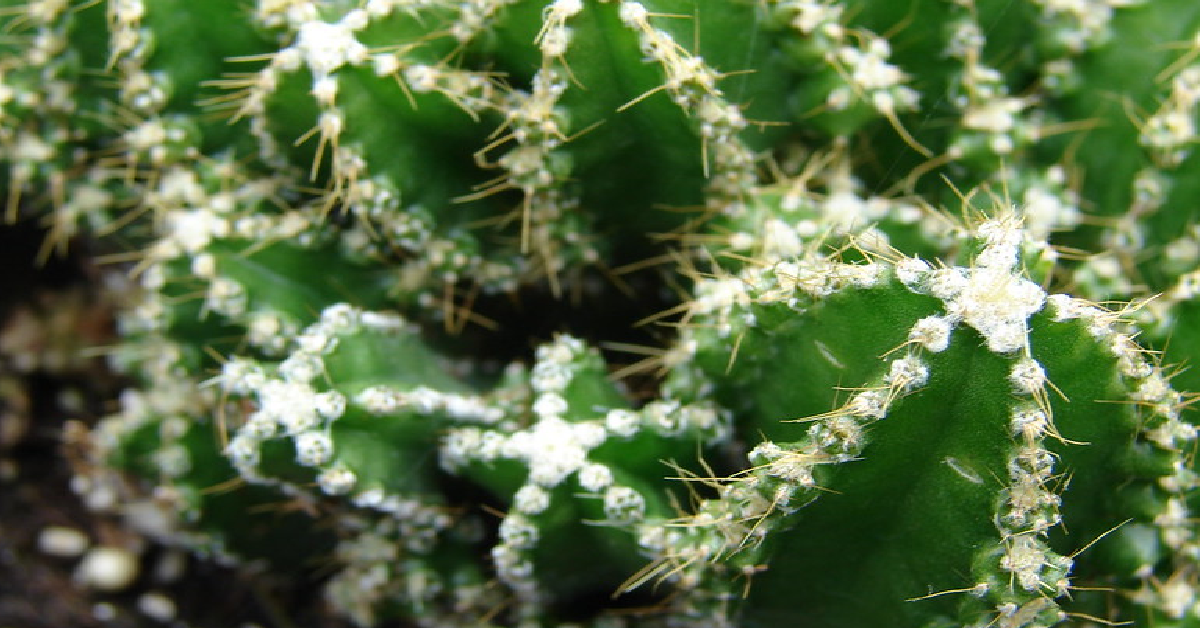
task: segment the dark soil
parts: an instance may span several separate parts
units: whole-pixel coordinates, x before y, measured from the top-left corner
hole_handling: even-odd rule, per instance
[[[297,628],[343,628],[347,624],[330,616],[313,586],[281,584],[199,560],[139,537],[116,514],[92,512],[71,489],[72,434],[81,434],[107,412],[122,384],[98,357],[87,357],[84,347],[101,347],[111,340],[111,316],[94,289],[98,275],[84,247],[73,247],[70,253],[36,263],[43,236],[34,224],[0,225],[0,397],[0,628],[70,628],[163,626]],[[49,526],[70,527],[85,534],[93,547],[102,545],[129,548],[141,557],[139,577],[128,589],[114,593],[94,591],[76,581],[78,559],[49,556],[37,546],[40,533]],[[174,618],[164,621],[147,614],[142,607],[147,593],[174,606]]]

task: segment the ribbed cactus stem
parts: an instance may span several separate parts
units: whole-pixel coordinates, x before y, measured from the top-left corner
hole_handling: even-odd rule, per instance
[[[1180,548],[1196,542],[1191,531],[1180,536],[1178,512],[1196,478],[1187,465],[1197,429],[1179,418],[1186,401],[1118,326],[1120,315],[1067,295],[1050,295],[1026,277],[1019,260],[1023,234],[1019,221],[1009,214],[973,227],[981,246],[970,267],[939,267],[889,251],[865,251],[865,260],[851,263],[821,256],[745,269],[734,279],[719,280],[727,295],[719,306],[699,301],[689,322],[697,339],[696,361],[718,385],[717,397],[742,410],[748,436],[768,436],[750,452],[750,471],[728,479],[719,499],[708,501],[682,524],[691,541],[663,557],[663,574],[681,570],[711,586],[687,586],[694,599],[686,610],[697,618],[719,612],[736,625],[778,625],[803,607],[806,625],[928,625],[938,617],[948,625],[1050,625],[1076,614],[1128,621],[1134,612],[1111,610],[1116,602],[1092,591],[1154,589],[1146,571],[1159,557],[1123,564],[1124,575],[1114,575],[1102,556],[1126,553],[1125,542],[1145,543],[1145,533],[1156,535],[1155,546]],[[1165,595],[1152,605],[1160,621],[1178,621],[1188,613]],[[1129,499],[1116,498],[1103,486],[1114,474],[1126,478]],[[1168,568],[1181,575],[1195,569],[1189,558]],[[854,602],[842,601],[837,591],[854,591]],[[742,604],[735,593],[741,585],[749,594]]]

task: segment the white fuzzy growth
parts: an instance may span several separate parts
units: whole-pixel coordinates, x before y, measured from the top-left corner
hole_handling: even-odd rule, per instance
[[[318,104],[327,107],[332,107],[335,103],[339,87],[337,79],[332,76],[325,76],[314,80],[311,93]],[[318,124],[324,137],[336,137],[339,133],[342,125],[342,121],[339,115],[332,116],[335,120],[328,120],[326,114],[331,112],[327,112],[319,118]]]
[[[645,500],[642,495],[632,488],[625,486],[611,486],[604,493],[604,510],[609,520],[617,522],[631,522],[640,520],[644,517],[645,505]]]
[[[1028,481],[1040,484],[1049,480],[1053,471],[1055,461],[1053,453],[1041,447],[1037,443],[1021,445],[1014,457],[1008,461],[1008,469],[1010,477],[1014,482],[1019,483]]]
[[[987,221],[978,227],[977,235],[986,245],[971,268],[950,268],[927,272],[919,260],[897,271],[898,277],[912,290],[929,294],[944,301],[947,317],[929,317],[918,322],[910,332],[910,342],[920,344],[934,352],[944,350],[951,330],[956,323],[963,322],[975,328],[984,338],[990,351],[1007,354],[1027,345],[1027,322],[1030,316],[1041,310],[1047,299],[1046,293],[1037,285],[1021,276],[1017,269],[1019,247],[1024,235],[1019,221],[1012,219]]]
[[[506,546],[517,549],[528,549],[534,547],[540,535],[538,528],[527,518],[517,513],[510,513],[501,523],[498,531],[501,542]]]
[[[630,438],[638,432],[641,421],[639,414],[631,410],[618,408],[609,410],[605,417],[605,427],[612,434],[624,438]]]
[[[386,312],[365,311],[360,314],[360,321],[363,326],[373,331],[384,333],[396,333],[405,329],[407,322],[403,317],[396,313]]]
[[[612,472],[608,466],[596,463],[590,463],[583,466],[579,471],[577,475],[578,482],[583,489],[590,492],[597,493],[607,488],[612,484],[614,480]]]
[[[400,58],[395,53],[380,53],[372,57],[372,65],[374,73],[378,76],[385,76],[396,75],[401,68]]]
[[[1158,605],[1168,617],[1178,620],[1184,620],[1189,614],[1193,617],[1200,616],[1200,602],[1197,598],[1197,593],[1195,584],[1182,577],[1174,577],[1157,587]]]
[[[1157,402],[1167,397],[1174,392],[1166,378],[1162,376],[1161,372],[1156,372],[1148,377],[1144,378],[1138,386],[1137,390],[1131,395],[1133,399],[1149,402]]]
[[[1021,587],[1029,591],[1036,590],[1041,583],[1040,573],[1046,562],[1045,550],[1030,535],[1021,535],[1012,539],[1007,554],[1001,559],[1001,567],[1014,573]]]
[[[1165,408],[1161,407],[1156,408],[1167,419],[1158,427],[1144,432],[1147,439],[1166,450],[1179,450],[1189,446],[1191,442],[1196,440],[1200,428],[1184,421],[1179,420],[1175,406]]]
[[[889,372],[886,381],[900,392],[908,392],[925,385],[929,376],[929,366],[917,356],[911,355],[891,361]]]
[[[638,2],[626,1],[621,3],[619,11],[619,17],[624,24],[635,27],[645,24],[648,16],[648,12],[644,5]]]
[[[310,353],[302,352],[297,352],[285,359],[279,366],[279,374],[286,382],[297,384],[307,384],[324,372],[324,364],[320,357]]]
[[[340,467],[334,467],[322,471],[317,478],[317,484],[324,494],[336,496],[347,494],[353,489],[357,481],[355,474],[350,470]]]
[[[319,422],[316,410],[315,394],[311,387],[304,383],[270,380],[257,391],[261,414],[275,420],[286,429],[289,434],[295,434],[312,428]]]
[[[534,390],[543,393],[564,390],[575,374],[569,366],[553,362],[540,362],[534,366],[531,374],[530,383]]]
[[[544,55],[552,57],[559,57],[565,54],[570,43],[572,35],[572,29],[565,26],[555,26],[546,29],[540,39],[539,44]]]
[[[226,237],[230,231],[228,219],[208,209],[196,209],[186,211],[182,210],[170,212],[167,217],[168,225],[168,234],[167,239],[179,245],[184,251],[194,254],[207,246],[213,238]]]
[[[529,515],[535,515],[541,513],[549,506],[550,500],[550,493],[540,486],[533,484],[527,484],[518,489],[513,498],[512,508],[517,512]]]
[[[778,478],[799,486],[808,488],[816,485],[815,476],[813,475],[816,464],[822,461],[819,457],[802,453],[789,452],[781,450],[779,457],[771,461],[767,469],[768,475]],[[772,443],[767,443],[775,449],[780,449]]]
[[[743,281],[737,278],[727,278],[700,282],[696,288],[696,297],[691,304],[691,309],[698,314],[704,314],[713,312],[726,313],[735,306],[744,306],[749,304],[751,298]],[[791,265],[785,264],[780,264],[776,272],[786,274]]]
[[[418,386],[404,394],[404,398],[406,407],[422,415],[431,415],[440,409],[444,397],[443,393],[424,386]]]
[[[1009,97],[1005,98],[997,97],[980,101],[965,112],[962,123],[965,128],[997,134],[1005,134],[1013,130],[1017,124],[1017,115],[1029,105],[1024,99]]]
[[[788,9],[795,12],[791,20],[791,26],[805,34],[810,34],[823,26],[838,26],[844,7],[838,4],[822,2],[814,0],[805,0],[798,2],[786,3]]]
[[[1026,322],[1031,315],[1040,311],[1045,301],[1046,294],[1038,285],[1006,270],[983,267],[973,269],[967,284],[960,295],[946,304],[948,312],[975,328],[984,338],[990,350],[999,353],[1007,353],[1024,347],[1027,342]]]
[[[918,258],[905,258],[896,265],[895,271],[897,278],[910,289],[914,289],[919,285],[923,284],[927,275],[932,269],[928,263]]]
[[[548,18],[552,16],[559,19],[564,19],[575,15],[583,10],[584,5],[582,0],[555,0],[547,9]]]
[[[250,360],[235,357],[222,364],[222,372],[218,379],[221,386],[225,391],[236,394],[246,394],[266,383],[266,375],[260,366]]]
[[[506,544],[497,544],[490,552],[498,574],[506,583],[520,591],[528,591],[531,595],[534,584],[530,579],[533,573],[533,566],[531,562],[524,558],[518,550]]]
[[[338,339],[328,330],[324,328],[319,324],[308,327],[296,338],[296,344],[301,352],[312,354],[326,354],[332,351],[337,345]]]
[[[256,466],[260,457],[259,447],[261,440],[244,433],[238,433],[226,446],[224,452],[234,466],[241,472],[245,474]]]
[[[1036,185],[1026,189],[1021,203],[1022,215],[1026,229],[1034,240],[1047,240],[1054,231],[1072,229],[1078,226],[1082,219],[1082,213],[1078,207],[1079,200],[1073,192],[1055,190],[1049,187]],[[1061,172],[1062,168],[1051,168],[1052,173]]]
[[[783,259],[797,256],[803,253],[804,241],[795,227],[780,219],[770,219],[763,225],[763,254],[770,259]]]
[[[927,276],[925,286],[930,295],[943,300],[951,300],[960,296],[969,283],[966,269],[960,268],[948,268],[930,272]]]
[[[295,47],[317,80],[325,77],[348,63],[360,63],[367,59],[368,53],[367,48],[355,39],[353,26],[362,27],[348,16],[338,25],[316,21],[306,22],[300,25]]]
[[[854,395],[846,407],[846,412],[852,415],[880,419],[886,416],[889,406],[890,400],[887,392],[879,390],[867,390]]]
[[[754,447],[748,454],[748,458],[755,466],[772,462],[780,458],[789,452],[772,441],[764,441]]]
[[[840,285],[849,285],[859,288],[870,288],[879,284],[884,272],[884,267],[878,264],[869,263],[865,264],[839,264],[832,267],[835,284]]]
[[[545,392],[538,396],[533,405],[532,410],[535,415],[540,418],[562,418],[569,408],[568,404],[563,396],[555,392]]]
[[[649,403],[643,409],[643,416],[647,424],[661,434],[669,436],[677,435],[682,432],[688,427],[685,423],[683,414],[680,410],[680,402],[673,400],[662,400]]]
[[[685,405],[679,409],[679,423],[685,430],[708,431],[718,427],[720,417],[717,411],[710,406],[702,405]]]
[[[1010,422],[1011,429],[1015,435],[1022,436],[1027,443],[1036,441],[1049,431],[1051,426],[1049,414],[1037,407],[1014,408]]]
[[[835,53],[838,59],[849,70],[849,79],[857,86],[867,91],[884,90],[898,85],[906,79],[905,74],[894,65],[890,64],[887,59],[890,55],[890,47],[885,39],[872,37],[867,43],[865,50],[847,46],[838,48]]]
[[[191,267],[192,273],[198,277],[210,280],[216,278],[217,268],[217,261],[215,256],[209,253],[201,253],[193,257]]]
[[[1047,378],[1044,370],[1040,363],[1030,358],[1024,358],[1015,363],[1010,372],[1009,379],[1019,393],[1030,395],[1040,395],[1044,390]]]
[[[1159,528],[1164,542],[1173,549],[1182,550],[1186,545],[1195,541],[1194,520],[1187,505],[1182,499],[1174,497],[1168,500],[1165,509],[1155,517],[1154,522]]]
[[[465,465],[470,461],[477,459],[487,461],[493,460],[497,451],[489,452],[490,456],[485,456],[481,448],[483,432],[477,428],[470,427],[450,430],[442,440],[441,451],[439,462],[444,469],[452,471]]]
[[[567,364],[585,354],[585,345],[580,339],[565,335],[558,335],[552,343],[539,346],[535,354],[538,361],[562,364]]]
[[[383,490],[377,487],[373,487],[359,492],[351,498],[351,503],[357,507],[368,508],[378,508],[384,501],[386,496]]]
[[[909,332],[908,338],[909,342],[916,344],[932,352],[942,352],[948,347],[951,333],[954,327],[953,321],[946,317],[938,316],[930,316],[917,321]]]
[[[418,93],[428,92],[438,88],[439,72],[437,68],[422,64],[414,64],[407,67],[404,72],[405,81],[411,90]]]
[[[501,407],[489,406],[481,397],[452,394],[443,394],[441,400],[444,410],[450,417],[461,420],[472,420],[487,423],[495,423],[504,417],[504,411]]]
[[[248,306],[248,296],[242,284],[232,278],[224,277],[216,277],[210,282],[205,299],[205,308],[231,318],[238,318],[245,314]]]
[[[605,428],[594,424],[570,423],[555,417],[541,419],[533,428],[512,435],[505,444],[503,456],[525,460],[529,468],[529,480],[538,485],[549,488],[557,485],[585,464],[588,451],[602,442],[606,436]]]
[[[345,396],[337,391],[332,390],[316,394],[314,398],[314,407],[317,413],[323,418],[332,420],[339,418],[344,414],[347,402]]]
[[[345,120],[343,116],[339,111],[333,110],[321,112],[318,118],[317,128],[323,141],[328,141],[337,138],[341,133],[345,125]],[[328,104],[332,104],[332,95],[327,95],[330,101]],[[320,100],[321,95],[316,93],[316,88],[314,88],[314,92]],[[336,85],[331,80],[330,84]]]
[[[401,393],[382,386],[364,388],[354,399],[355,404],[372,414],[379,415],[389,414],[401,407],[402,402]]]
[[[333,455],[334,449],[332,438],[324,432],[308,431],[297,434],[294,439],[296,454],[296,459],[299,464],[306,466],[319,466],[329,462]]]
[[[1061,498],[1056,494],[1047,490],[1041,485],[1035,482],[1022,482],[1011,487],[1008,491],[1007,502],[1009,509],[1004,518],[1003,522],[1011,526],[1031,528],[1030,531],[1041,532],[1058,523],[1058,516],[1055,511],[1061,502]],[[1039,523],[1030,521],[1032,514],[1042,511],[1050,512],[1050,517]]]
[[[1097,308],[1083,300],[1064,294],[1057,294],[1047,297],[1047,302],[1050,304],[1054,319],[1057,322],[1087,317],[1097,312]]]

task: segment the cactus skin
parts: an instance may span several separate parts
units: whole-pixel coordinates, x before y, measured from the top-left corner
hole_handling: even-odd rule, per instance
[[[1176,628],[1200,625],[1195,426],[1188,407],[1200,389],[1200,371],[1186,368],[1200,350],[1200,210],[1195,205],[1200,12],[1192,2],[656,0],[652,2],[489,0],[458,2],[27,0],[2,3],[7,39],[0,43],[0,154],[9,216],[37,215],[50,227],[47,254],[74,238],[94,239],[126,264],[113,272],[122,339],[110,359],[133,383],[93,434],[92,456],[78,470],[89,485],[120,487],[126,512],[164,509],[159,539],[229,563],[263,565],[282,577],[321,571],[331,608],[362,626],[399,621],[425,626],[714,626],[1081,627],[1117,623]],[[618,302],[662,303],[655,346],[630,346]],[[515,321],[508,313],[550,294],[556,334],[540,331],[532,304]],[[606,324],[585,329],[593,303]],[[521,355],[496,348],[514,338]]]

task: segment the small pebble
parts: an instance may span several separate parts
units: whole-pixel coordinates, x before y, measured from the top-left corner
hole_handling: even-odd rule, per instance
[[[114,592],[125,589],[136,579],[138,572],[138,560],[134,554],[123,549],[110,547],[97,547],[87,553],[77,568],[76,577],[84,584],[101,591]]]
[[[178,581],[184,576],[187,566],[187,556],[183,551],[175,549],[168,549],[155,563],[153,571],[153,577],[156,582],[170,584]]]
[[[115,619],[117,615],[115,607],[105,601],[94,605],[92,609],[93,618],[101,622],[109,622]]]
[[[87,536],[80,530],[73,528],[61,526],[46,526],[38,536],[37,543],[39,550],[48,555],[59,558],[75,558],[82,555],[88,549],[90,542]]]
[[[8,458],[0,458],[0,481],[9,482],[17,480],[19,476],[20,470],[19,466],[16,461]]]
[[[176,615],[176,605],[170,598],[160,592],[147,592],[139,597],[137,601],[137,606],[141,613],[153,620],[163,623],[167,623],[175,619]]]

